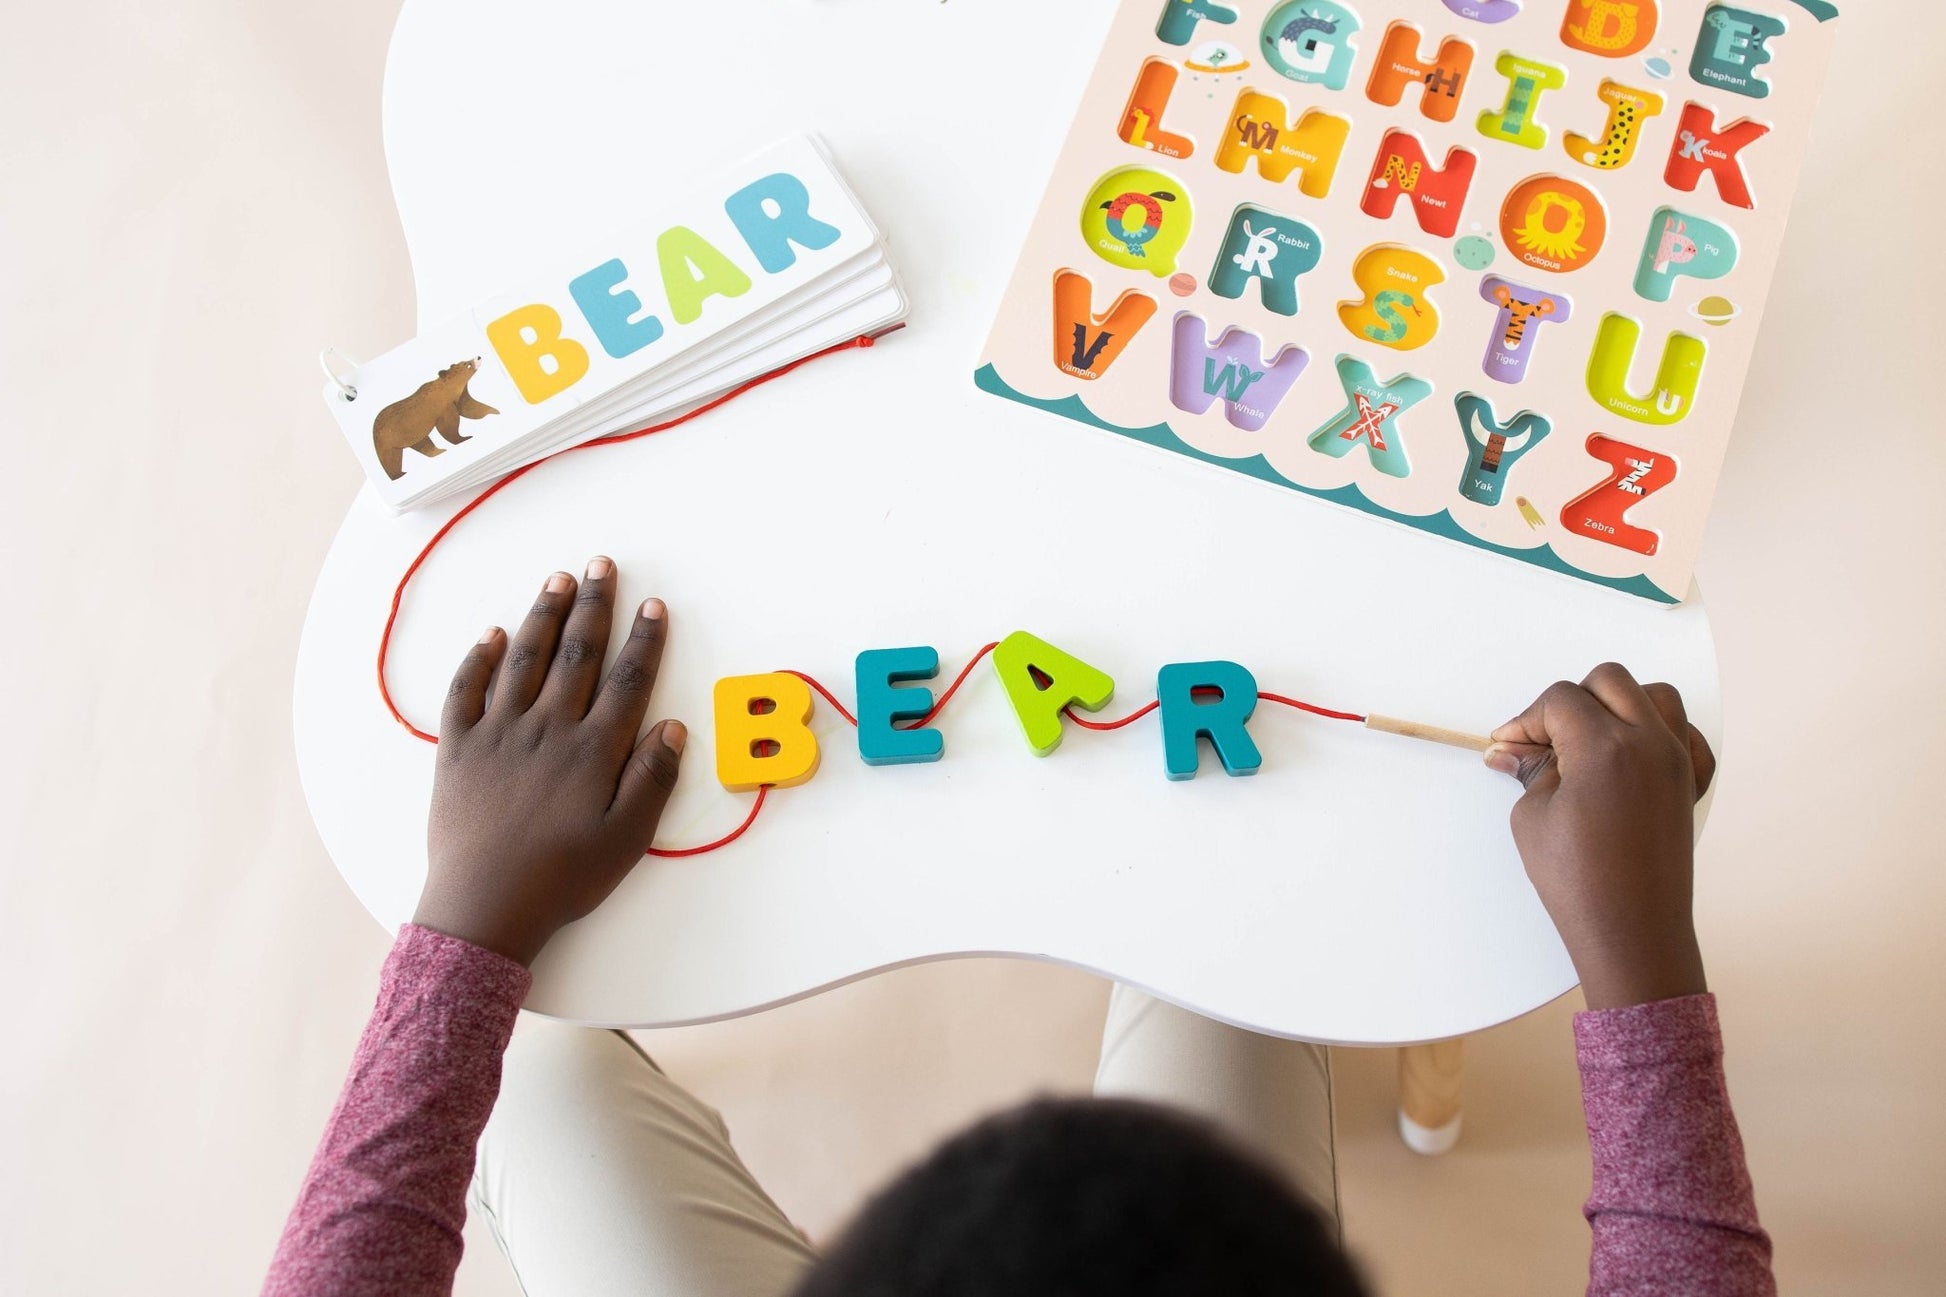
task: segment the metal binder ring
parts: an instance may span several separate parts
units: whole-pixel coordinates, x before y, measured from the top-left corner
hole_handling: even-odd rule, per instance
[[[348,402],[357,399],[357,388],[350,383],[333,368],[332,362],[334,358],[339,361],[351,371],[355,372],[359,367],[359,363],[335,347],[325,347],[319,354],[320,366],[328,381],[336,387],[342,399]]]

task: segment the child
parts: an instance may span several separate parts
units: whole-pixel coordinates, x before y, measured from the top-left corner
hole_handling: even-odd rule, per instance
[[[726,1297],[1129,1297],[1142,1294],[1366,1293],[1338,1242],[1328,1057],[1321,1048],[1244,1033],[1117,987],[1096,1092],[1096,1100],[1044,1101],[989,1119],[949,1142],[878,1194],[821,1260],[736,1159],[719,1117],[671,1082],[627,1035],[517,1018],[534,959],[557,930],[596,908],[636,863],[674,786],[687,731],[663,720],[638,741],[667,632],[666,608],[646,600],[606,681],[599,679],[613,616],[615,565],[596,557],[582,582],[556,572],[512,641],[491,628],[461,663],[444,708],[431,817],[429,873],[418,911],[387,958],[376,1008],[271,1266],[267,1295],[450,1293],[469,1187],[532,1297],[618,1293]],[[1714,759],[1674,689],[1605,664],[1579,685],[1558,682],[1496,733],[1486,763],[1525,785],[1511,822],[1522,861],[1574,959],[1589,1008],[1574,1024],[1594,1166],[1590,1293],[1774,1294],[1770,1262],[1722,1075],[1720,1038],[1691,919],[1692,807],[1713,776]]]

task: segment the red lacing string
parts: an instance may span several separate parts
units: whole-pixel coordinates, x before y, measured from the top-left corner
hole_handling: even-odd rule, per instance
[[[813,353],[746,382],[672,419],[631,431],[607,435],[562,450],[506,474],[462,507],[429,538],[395,585],[376,656],[376,673],[379,693],[390,716],[416,739],[437,744],[437,736],[414,725],[402,714],[392,695],[385,675],[391,639],[407,587],[431,554],[454,528],[489,499],[531,471],[574,451],[623,443],[681,426],[768,382],[778,379],[817,359],[849,349],[871,347],[879,335],[862,336]],[[713,841],[687,848],[646,848],[646,854],[664,858],[683,858],[709,853],[736,841],[753,826],[772,785],[761,785],[747,815],[733,830]],[[999,645],[995,640],[977,650],[924,716],[900,728],[913,729],[929,727],[964,684],[975,667]],[[1113,721],[1093,721],[1076,714],[1070,706],[1062,714],[1083,728],[1095,731],[1117,730],[1157,710],[1160,700],[1149,702],[1128,715]],[[1363,715],[1329,709],[1280,695],[1260,691],[1258,698],[1333,719],[1363,723]],[[808,673],[787,669],[783,673],[798,677],[825,699],[849,725],[856,727],[859,721],[830,690]]]
[[[401,712],[391,695],[385,674],[391,638],[406,589],[423,564],[442,541],[462,521],[493,496],[542,465],[579,450],[623,443],[681,426],[762,385],[782,377],[815,360],[845,350],[873,346],[879,334],[855,338],[811,354],[748,381],[673,419],[632,431],[607,435],[564,449],[508,473],[461,508],[434,533],[411,562],[395,586],[377,653],[376,670],[379,692],[390,716],[416,738],[436,745],[438,737],[415,726]]]
[[[772,785],[758,785],[755,801],[743,821],[734,829],[719,839],[700,845],[687,848],[665,849],[651,846],[645,850],[647,854],[664,858],[681,858],[704,854],[728,845],[742,836],[754,823],[765,802],[767,794]]]
[[[1159,699],[1150,702],[1126,716],[1116,720],[1106,721],[1093,721],[1078,715],[1071,706],[1063,709],[1063,716],[1086,729],[1096,731],[1107,731],[1116,730],[1126,726],[1156,710],[1160,706]]]
[[[941,712],[963,685],[977,664],[998,646],[998,640],[987,643],[975,652],[951,683],[923,716],[905,725],[894,725],[898,729],[918,729],[927,727]],[[859,721],[828,688],[809,674],[785,667],[780,673],[793,676],[803,681],[827,701],[847,723],[857,728]]]
[[[459,523],[495,495],[536,468],[575,451],[628,442],[683,425],[760,386],[784,376],[813,361],[843,351],[874,346],[877,337],[905,326],[895,325],[877,335],[860,336],[813,353],[750,380],[674,418],[631,431],[607,435],[562,450],[514,470],[492,484],[457,511],[426,542],[402,575],[394,589],[378,648],[375,665],[379,693],[390,716],[418,740],[437,744],[437,736],[417,727],[403,715],[392,696],[385,674],[391,639],[407,587],[434,550]],[[647,854],[662,857],[685,857],[712,851],[737,840],[752,826],[765,801],[767,786],[761,786],[747,817],[733,830],[716,840],[696,847],[677,849],[647,848]]]
[[[1365,715],[1349,712],[1333,710],[1286,696],[1259,691],[1258,699],[1286,706],[1325,718],[1340,720],[1362,724],[1366,719]]]
[[[1092,721],[1076,713],[1071,706],[1062,710],[1067,719],[1088,730],[1105,731],[1120,729],[1159,709],[1160,699],[1151,701],[1128,715],[1112,721]],[[1286,696],[1260,691],[1257,695],[1258,699],[1283,705],[1326,718],[1362,723],[1366,718],[1360,714],[1333,710]]]

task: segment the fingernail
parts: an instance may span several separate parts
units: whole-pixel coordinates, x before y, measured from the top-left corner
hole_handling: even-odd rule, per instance
[[[586,578],[592,580],[598,580],[606,578],[612,570],[613,564],[609,558],[602,556],[596,556],[589,561],[586,570]]]
[[[497,636],[500,632],[500,628],[496,626],[489,626],[479,637],[478,643],[483,644],[491,643]]]
[[[660,598],[651,597],[643,601],[640,610],[640,614],[645,620],[656,621],[662,620],[666,615],[666,606]]]
[[[574,582],[572,577],[564,572],[556,572],[548,578],[544,588],[547,593],[562,593],[571,588]]]
[[[675,754],[681,754],[686,745],[687,737],[686,727],[679,721],[670,721],[664,724],[662,732],[662,744]]]
[[[1491,769],[1503,774],[1517,777],[1519,769],[1519,757],[1504,743],[1494,743],[1487,748],[1483,754],[1484,763]]]

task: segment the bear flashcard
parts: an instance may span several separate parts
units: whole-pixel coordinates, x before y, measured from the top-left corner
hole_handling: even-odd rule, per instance
[[[344,374],[328,367],[324,400],[382,502],[401,511],[470,490],[567,447],[662,418],[828,346],[881,331],[904,319],[908,305],[875,227],[815,137],[786,139],[711,176],[685,179],[655,211],[616,214],[620,232],[591,248],[546,249],[521,261],[560,266],[558,274],[519,286]],[[1141,248],[1134,228],[1123,222],[1131,248]]]

